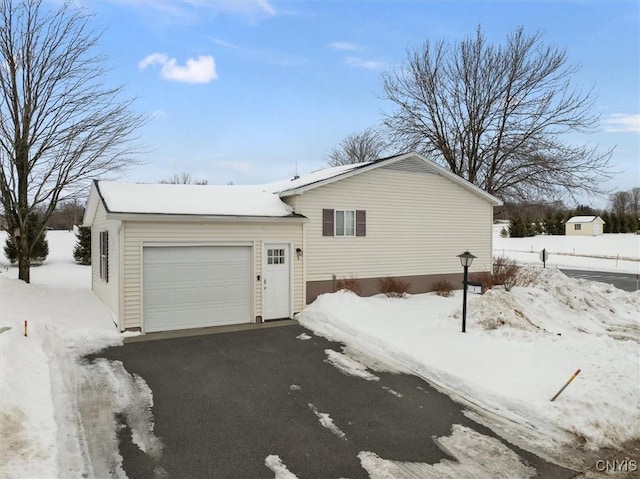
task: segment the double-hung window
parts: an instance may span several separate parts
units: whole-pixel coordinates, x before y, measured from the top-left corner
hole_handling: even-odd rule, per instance
[[[345,237],[366,236],[366,210],[330,209],[323,209],[322,222],[322,232],[323,236]]]
[[[335,210],[335,236],[355,236],[355,210]]]

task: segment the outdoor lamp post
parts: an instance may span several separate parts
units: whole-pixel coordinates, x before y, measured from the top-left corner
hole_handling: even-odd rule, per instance
[[[476,256],[466,251],[458,256],[464,269],[463,288],[463,301],[462,324],[462,333],[466,332],[466,314],[467,292],[468,274],[468,270]]]

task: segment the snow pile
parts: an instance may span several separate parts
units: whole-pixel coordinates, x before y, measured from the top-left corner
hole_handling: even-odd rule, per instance
[[[0,428],[3,436],[0,442],[0,478],[125,477],[118,451],[116,415],[121,415],[131,428],[134,442],[151,455],[158,454],[162,447],[154,436],[150,413],[152,402],[151,393],[140,378],[133,378],[121,367],[100,362],[91,365],[80,360],[83,356],[106,347],[121,344],[124,336],[117,332],[112,320],[112,315],[90,290],[90,267],[75,264],[71,255],[76,237],[70,232],[48,232],[51,255],[43,265],[32,269],[30,286],[17,279],[17,267],[0,274],[0,330],[6,328],[0,335]],[[28,323],[27,337],[24,333],[24,320]],[[4,241],[4,235],[0,235],[0,243]]]
[[[461,334],[461,291],[449,299],[430,294],[416,295],[403,300],[379,296],[362,298],[348,292],[322,295],[297,317],[303,325],[331,339],[345,342],[349,347],[401,365],[432,382],[472,407],[474,419],[490,417],[485,423],[495,426],[496,418],[506,419],[498,428],[511,441],[568,465],[577,459],[558,456],[565,447],[588,450],[618,446],[626,441],[640,438],[639,392],[640,326],[640,293],[630,293],[602,284],[568,278],[558,271],[542,271],[534,287],[514,287],[511,292],[492,291],[482,296],[469,296],[467,334]],[[554,403],[549,400],[578,368],[583,371]]]
[[[467,321],[490,330],[506,325],[512,328],[556,334],[583,333],[598,335],[608,335],[616,339],[627,339],[640,342],[640,292],[630,293],[619,290],[611,285],[580,279],[567,280],[566,276],[558,270],[527,267],[524,273],[537,278],[531,286],[526,288],[514,287],[510,293],[500,289],[490,290],[475,301],[473,310],[469,312]],[[547,311],[562,311],[561,315],[551,316]]]

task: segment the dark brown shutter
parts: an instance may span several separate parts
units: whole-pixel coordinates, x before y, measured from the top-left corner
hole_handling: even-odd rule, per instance
[[[356,210],[356,236],[366,236],[366,210]]]
[[[334,209],[323,209],[323,236],[334,236]]]
[[[109,232],[105,230],[105,281],[108,282],[109,280]]]
[[[104,232],[101,231],[99,234],[99,258],[98,256],[99,263],[99,267],[100,279],[104,279],[104,270],[103,272],[104,266],[103,258],[104,250]]]

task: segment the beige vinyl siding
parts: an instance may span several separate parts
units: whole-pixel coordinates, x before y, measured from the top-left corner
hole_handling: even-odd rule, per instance
[[[262,287],[255,277],[262,274],[262,265],[263,243],[268,242],[292,243],[291,260],[293,264],[293,305],[295,313],[303,308],[303,288],[302,261],[296,258],[295,249],[302,246],[303,225],[301,223],[267,222],[260,223],[208,222],[125,222],[124,249],[124,264],[123,311],[125,329],[142,327],[141,293],[142,289],[142,252],[144,244],[174,243],[221,244],[243,243],[253,245],[254,263],[254,286],[255,296],[253,304],[256,317],[262,315]]]
[[[285,199],[298,207],[295,211],[308,217],[305,242],[306,281],[330,280],[334,274],[339,278],[352,275],[361,278],[453,273],[460,273],[461,267],[457,255],[468,250],[479,258],[473,262],[472,271],[490,270],[492,258],[492,228],[493,208],[490,203],[467,189],[439,175],[379,168],[310,190],[299,196]],[[322,209],[366,209],[366,237],[322,237]]]
[[[117,318],[118,315],[119,257],[119,233],[120,221],[106,220],[106,212],[101,202],[98,202],[95,218],[92,224],[91,239],[92,282],[92,288],[94,292],[108,307]],[[103,281],[100,277],[100,232],[109,231],[108,258],[108,282]]]
[[[569,236],[589,236],[602,235],[604,230],[604,221],[598,218],[596,220],[589,222],[572,223],[568,222],[565,225],[565,234]],[[596,233],[593,228],[598,224],[598,232]],[[576,229],[575,225],[580,224],[580,229]]]

